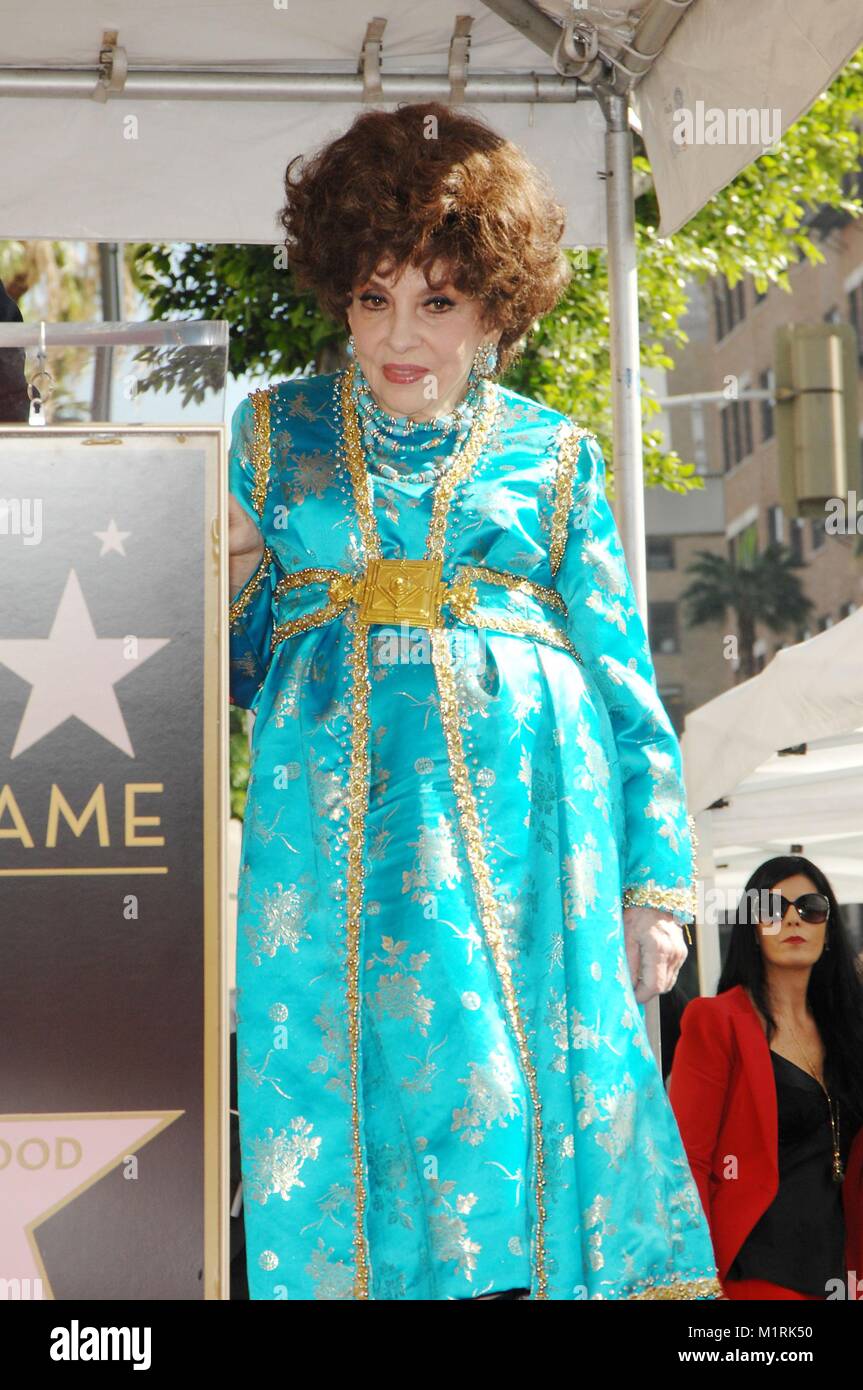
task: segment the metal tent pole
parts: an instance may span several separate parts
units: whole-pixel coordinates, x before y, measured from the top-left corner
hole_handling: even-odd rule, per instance
[[[607,244],[615,493],[615,513],[642,621],[647,632],[645,537],[638,302],[635,239],[632,135],[629,129],[627,97],[598,90],[598,94],[605,117]],[[645,1005],[645,1028],[661,1073],[661,1050],[659,1000],[656,996]]]

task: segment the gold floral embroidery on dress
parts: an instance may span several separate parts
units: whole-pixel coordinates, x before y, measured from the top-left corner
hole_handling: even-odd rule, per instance
[[[322,1301],[345,1301],[352,1299],[354,1286],[354,1274],[342,1260],[332,1262],[333,1248],[327,1247],[323,1237],[319,1237],[317,1245],[313,1251],[307,1269],[315,1285],[315,1299]]]
[[[419,975],[431,957],[428,952],[411,953],[406,960],[401,959],[410,944],[406,941],[396,941],[385,935],[380,941],[384,956],[373,955],[366,960],[366,970],[377,962],[387,967],[402,966],[391,974],[378,976],[376,992],[368,997],[380,1017],[388,1017],[396,1020],[409,1019],[414,1029],[427,1036],[435,1001],[422,995]]]
[[[609,799],[608,795],[611,776],[611,767],[604,746],[594,737],[586,720],[580,717],[575,741],[582,752],[581,769],[578,784],[581,789],[595,792],[593,804],[601,813],[607,822],[609,818]]]
[[[482,1246],[471,1239],[464,1217],[469,1215],[477,1200],[474,1193],[458,1194],[455,1201],[455,1211],[452,1203],[448,1200],[456,1185],[453,1180],[428,1179],[433,1192],[433,1210],[430,1219],[430,1230],[433,1253],[438,1260],[445,1262],[455,1261],[460,1271],[470,1283],[476,1266],[476,1256],[481,1252]]]
[[[292,464],[290,478],[282,481],[279,488],[287,506],[300,506],[311,496],[320,500],[334,484],[338,461],[331,455],[318,450],[312,453],[297,453],[292,450],[290,436],[277,440],[277,456],[289,454]]]
[[[493,1124],[505,1128],[510,1120],[519,1116],[516,1074],[505,1046],[501,1042],[489,1055],[486,1063],[468,1062],[468,1077],[458,1077],[459,1084],[465,1086],[465,1103],[463,1107],[453,1109],[451,1131],[461,1131],[460,1138],[474,1148],[482,1143]]]
[[[563,890],[563,915],[567,930],[576,930],[579,919],[585,919],[588,906],[595,907],[598,879],[603,870],[603,859],[594,835],[589,831],[585,833],[583,845],[572,844],[571,852],[564,857]]]
[[[277,1195],[286,1201],[290,1199],[292,1188],[305,1185],[300,1176],[305,1161],[318,1159],[321,1138],[312,1136],[313,1125],[301,1115],[291,1120],[290,1133],[283,1127],[277,1135],[272,1128],[266,1128],[263,1138],[252,1138],[250,1178],[244,1192],[251,1199],[265,1205],[270,1196]]]
[[[596,1120],[600,1119],[600,1114],[597,1104],[597,1099],[594,1085],[590,1077],[585,1073],[578,1073],[572,1080],[573,1097],[576,1102],[585,1101],[578,1112],[578,1124],[580,1129],[585,1129]]]
[[[321,1052],[311,1061],[309,1071],[327,1078],[326,1089],[335,1091],[350,1105],[348,1063],[348,1052],[342,1018],[331,1004],[323,1003],[313,1021],[322,1033]]]
[[[268,824],[264,818],[260,804],[255,800],[250,812],[248,810],[243,822],[249,826],[248,833],[267,845],[275,839],[279,839],[291,853],[301,853],[298,849],[290,843],[285,834],[277,828],[280,820],[286,809],[284,805],[279,807],[274,818]],[[299,764],[289,764],[285,769],[288,780],[294,780],[299,774]]]
[[[266,1070],[270,1063],[274,1049],[270,1047],[263,1062],[257,1067],[252,1065],[250,1052],[248,1047],[244,1047],[241,1051],[238,1060],[238,1074],[245,1082],[259,1089],[266,1083],[273,1086],[275,1090],[287,1100],[294,1098],[283,1090],[280,1084],[281,1078],[267,1075]]]
[[[599,1101],[599,1105],[605,1113],[604,1118],[608,1120],[608,1128],[594,1135],[596,1142],[609,1155],[609,1166],[619,1171],[623,1157],[632,1146],[634,1135],[637,1097],[632,1076],[626,1072],[620,1085],[615,1083]]]
[[[449,819],[441,812],[434,827],[424,824],[418,825],[417,840],[408,841],[408,845],[415,850],[413,866],[410,870],[403,870],[402,893],[411,893],[411,900],[425,907],[436,902],[436,895],[443,887],[452,888],[461,881],[462,877],[454,828]]]
[[[261,906],[255,918],[255,924],[247,923],[244,929],[251,948],[251,959],[256,966],[261,965],[263,956],[274,957],[281,947],[287,946],[295,954],[302,940],[311,940],[310,934],[305,930],[306,904],[307,894],[300,894],[292,884],[286,890],[281,883],[277,883],[272,890],[266,889],[256,897]]]
[[[582,1216],[585,1229],[591,1232],[588,1238],[588,1255],[591,1267],[594,1271],[604,1268],[605,1258],[601,1248],[605,1235],[615,1235],[618,1229],[607,1221],[611,1210],[611,1199],[598,1194]]]

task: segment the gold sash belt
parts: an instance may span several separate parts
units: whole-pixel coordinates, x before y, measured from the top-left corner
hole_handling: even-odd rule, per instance
[[[350,604],[356,605],[356,621],[365,624],[407,625],[434,629],[459,623],[531,637],[562,649],[581,660],[564,627],[542,609],[567,616],[567,607],[559,592],[509,572],[469,565],[461,566],[451,583],[441,579],[442,561],[373,558],[362,575],[354,576],[334,568],[312,567],[285,574],[275,587],[276,601],[314,585],[327,584],[327,601],[314,610],[276,622],[271,641],[272,652],[285,639],[326,623],[343,613]],[[477,592],[477,582],[501,588],[504,592],[496,598]],[[541,610],[535,617],[525,610],[525,599]]]

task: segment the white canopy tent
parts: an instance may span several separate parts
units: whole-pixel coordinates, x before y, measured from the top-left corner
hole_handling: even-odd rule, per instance
[[[733,908],[753,870],[766,859],[795,851],[813,860],[828,876],[840,903],[863,903],[863,608],[819,635],[778,652],[764,671],[688,714],[681,742],[690,811],[696,816],[700,884],[708,911],[698,922],[702,992],[714,989],[719,965],[718,932],[710,904],[722,912]]]
[[[203,0],[193,5],[125,0],[45,0],[36,8],[0,0],[3,40],[0,58],[0,238],[25,238],[276,243],[284,166],[290,157],[316,148],[348,125],[362,104],[435,99],[472,106],[548,171],[567,210],[566,245],[608,247],[617,519],[639,603],[646,618],[639,349],[631,127],[642,130],[666,234],[680,226],[808,108],[863,40],[863,11],[854,0],[617,0],[613,9],[572,0],[381,0],[365,11],[353,0]],[[689,109],[697,123],[681,143],[679,113]],[[704,116],[717,107],[724,140],[716,142],[717,122]],[[657,1015],[651,1008],[648,1021],[658,1054]],[[777,111],[766,133],[758,113]]]
[[[662,215],[662,235],[675,230],[764,149],[748,121],[724,132],[707,120],[685,145],[675,139],[675,110],[779,111],[782,132],[810,105],[863,40],[863,11],[853,0],[616,0],[613,6],[558,0],[380,0],[365,9],[354,0],[272,0],[208,0],[192,5],[153,0],[143,7],[128,0],[46,0],[34,8],[0,0],[2,22],[0,156],[4,173],[0,235],[5,237],[269,243],[278,236],[274,218],[286,157],[316,146],[349,124],[360,102],[436,97],[478,105],[501,132],[520,142],[552,175],[568,211],[567,245],[597,246],[605,243],[605,191],[601,177],[604,121],[587,98],[605,76],[615,92],[630,92],[650,158]],[[564,21],[582,38],[580,63],[568,59],[561,44]],[[115,35],[110,78],[97,72],[107,31]],[[123,123],[136,114],[140,122],[136,135]]]

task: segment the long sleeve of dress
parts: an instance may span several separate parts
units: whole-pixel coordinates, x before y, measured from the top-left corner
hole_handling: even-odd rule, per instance
[[[679,741],[659,696],[649,644],[625,560],[622,544],[606,495],[604,459],[596,438],[566,421],[559,436],[551,558],[556,585],[568,606],[568,634],[599,688],[610,718],[619,760],[625,803],[626,844],[622,856],[623,906],[647,906],[662,909],[684,922],[695,917],[693,822],[687,812]]]
[[[230,703],[243,708],[254,709],[270,665],[271,655],[270,644],[274,626],[273,605],[276,579],[275,564],[270,548],[266,544],[259,565],[230,600],[229,623]],[[254,410],[251,398],[247,396],[237,407],[232,417],[228,483],[230,491],[260,528],[262,523],[263,505],[260,470],[254,455]]]

